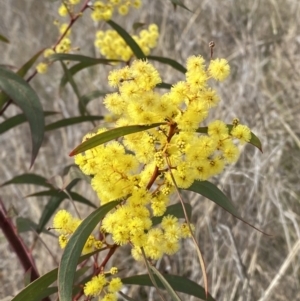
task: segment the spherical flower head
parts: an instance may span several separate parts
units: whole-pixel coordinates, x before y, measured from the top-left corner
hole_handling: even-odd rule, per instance
[[[112,293],[115,293],[121,290],[123,284],[122,283],[121,279],[119,277],[115,277],[117,278],[114,278],[109,282],[108,287],[108,291]]]
[[[203,100],[206,104],[208,108],[216,107],[220,100],[219,96],[217,95],[216,91],[210,88],[208,88],[200,93],[200,95]]]
[[[71,214],[65,210],[59,210],[54,217],[53,222],[53,226],[57,232],[61,233],[65,233],[66,231],[69,227],[72,222],[73,218]]]
[[[165,230],[171,227],[176,226],[178,225],[178,221],[177,217],[170,215],[166,215],[168,216],[163,217],[161,224],[162,228]]]
[[[132,6],[137,9],[141,7],[142,3],[142,1],[140,0],[133,0]]]
[[[179,250],[180,246],[178,242],[179,241],[170,242],[172,241],[165,241],[164,244],[163,249],[164,253],[169,254],[167,255],[172,255],[176,253]]]
[[[217,120],[214,121],[210,123],[209,122],[208,129],[208,134],[213,137],[215,137],[221,139],[226,137],[227,135],[228,137],[228,129],[226,125],[223,121]]]
[[[44,57],[47,58],[52,55],[55,54],[54,50],[50,48],[46,49],[43,53]]]
[[[220,156],[218,156],[210,160],[209,165],[210,163],[210,169],[209,171],[211,176],[217,175],[218,174],[222,172],[225,166],[225,164],[224,159]]]
[[[147,235],[147,243],[153,245],[160,245],[162,244],[164,239],[162,230],[158,228],[154,228],[150,229]]]
[[[42,63],[39,63],[36,67],[36,69],[39,74],[45,74],[47,72],[48,68],[48,64],[46,63],[40,62]]]
[[[103,242],[99,240],[96,240],[94,243],[94,248],[98,250],[102,248],[103,246]]]
[[[234,163],[238,160],[240,152],[237,146],[230,140],[226,142],[225,142],[222,148],[223,154],[223,156],[228,163]]]
[[[107,294],[102,298],[99,299],[99,301],[101,300],[102,301],[117,301],[117,295],[114,293],[109,293]]]
[[[117,267],[113,267],[110,269],[110,273],[113,275],[117,274],[118,272],[118,268]]]
[[[119,86],[123,80],[122,77],[122,72],[121,74],[120,70],[114,70],[110,71],[110,72],[108,76],[108,82],[110,86],[115,88]]]
[[[208,70],[210,75],[216,80],[218,81],[222,81],[226,79],[228,76],[230,72],[230,67],[227,60],[225,59],[214,59],[216,60],[211,60]]]
[[[158,32],[158,28],[157,24],[153,23],[151,23],[148,27],[149,31],[152,32]]]
[[[120,6],[119,6],[118,10],[119,14],[123,16],[128,14],[129,8],[128,9],[128,5],[125,4]]]
[[[156,260],[160,259],[163,255],[163,245],[146,245],[145,248],[145,252],[146,256],[154,260]]]
[[[189,228],[189,225],[186,223],[182,223],[180,229],[181,227],[181,237],[184,238],[191,237],[190,227],[191,227],[191,229],[194,233],[195,228],[196,227],[192,224],[191,223]]]
[[[82,254],[87,254],[93,251],[94,249],[95,237],[92,235],[90,235],[86,242],[82,251]]]
[[[65,33],[65,32],[69,26],[69,25],[68,23],[64,23],[60,25],[59,30],[60,34],[61,34]],[[68,29],[67,33],[66,33],[66,37],[70,35],[71,31],[71,29]]]
[[[137,61],[134,61],[131,67],[132,74],[136,81],[139,86],[147,91],[151,90],[158,84],[162,82],[162,80],[157,70],[152,64],[147,61],[139,60],[135,60]]]
[[[233,127],[230,134],[235,138],[239,139],[240,143],[243,144],[250,141],[251,139],[251,132],[249,128],[245,125],[238,125],[235,127]]]
[[[68,15],[68,10],[65,4],[63,4],[65,3],[61,4],[58,10],[58,14],[63,17],[67,15]]]
[[[143,255],[140,247],[135,247],[131,249],[131,254],[133,258],[137,261],[142,261],[143,259]]]
[[[102,274],[92,278],[90,281],[85,284],[84,289],[84,294],[87,296],[96,296],[100,294],[105,284],[106,286],[107,282],[107,281],[104,275]]]
[[[194,56],[196,55],[189,57],[187,60],[187,69],[188,71],[199,72],[204,71],[205,65],[205,61],[203,57],[199,55],[200,56]]]
[[[108,7],[107,7],[105,11],[102,13],[103,19],[103,20],[107,21],[111,19],[112,18],[113,10],[112,8]]]
[[[68,242],[68,237],[66,235],[62,234],[59,236],[59,244],[62,249],[64,249],[66,246]]]

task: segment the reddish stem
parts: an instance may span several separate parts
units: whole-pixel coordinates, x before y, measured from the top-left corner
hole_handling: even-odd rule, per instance
[[[16,228],[13,223],[10,217],[8,217],[6,209],[0,197],[0,227],[2,230],[4,235],[12,248],[16,254],[23,267],[25,272],[30,271],[30,280],[31,282],[39,278],[39,274],[36,267],[34,260],[29,250],[24,243],[22,239],[19,235]],[[49,297],[42,299],[46,301],[50,301]]]

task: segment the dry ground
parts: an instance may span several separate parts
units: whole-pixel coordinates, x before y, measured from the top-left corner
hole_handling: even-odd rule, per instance
[[[158,47],[152,54],[170,57],[184,63],[187,57],[194,54],[200,54],[209,59],[208,41],[215,40],[215,56],[228,58],[232,69],[231,78],[217,87],[222,97],[221,105],[210,116],[230,123],[234,117],[239,117],[242,123],[249,125],[263,143],[263,154],[251,146],[245,148],[238,163],[214,180],[232,200],[243,217],[249,222],[273,236],[266,236],[232,217],[227,213],[210,202],[193,195],[189,198],[194,206],[193,219],[197,229],[197,236],[206,261],[211,294],[218,300],[265,300],[300,300],[300,231],[299,227],[300,209],[299,203],[300,139],[300,104],[300,4],[299,0],[235,0],[196,0],[184,1],[193,13],[178,8],[175,13],[168,1],[158,0],[144,1],[144,6],[139,13],[132,13],[125,23],[122,18],[114,18],[129,30],[133,22],[155,22],[159,25],[161,34]],[[56,11],[59,2],[34,0],[1,0],[0,5],[0,33],[9,37],[11,45],[0,44],[0,63],[19,66],[42,47],[47,47],[55,41],[57,33],[52,23],[57,16]],[[32,171],[47,177],[55,175],[65,166],[72,163],[68,153],[92,127],[89,123],[47,133],[45,141]],[[30,155],[29,131],[27,125],[23,125],[0,136],[0,183],[28,170]],[[47,75],[37,77],[31,82],[42,100],[44,109],[60,111],[64,117],[76,116],[76,97],[69,88],[59,93],[58,84],[62,73],[59,67],[54,66]],[[22,286],[23,272],[16,257],[0,233],[0,298],[15,294]],[[46,203],[43,199],[23,198],[28,194],[38,191],[36,187],[23,185],[1,188],[0,195],[7,207],[15,206],[20,216],[29,217],[37,221]],[[190,242],[185,242],[181,251],[175,256],[158,261],[157,266],[198,281],[202,277],[194,249]],[[82,55],[97,55],[93,46],[94,32],[99,26],[92,23],[87,15],[74,27],[73,45],[80,46]],[[61,253],[56,246],[56,241],[46,236],[41,237],[54,255],[54,260],[41,242],[36,245],[34,251],[39,271],[43,274],[56,265]],[[75,78],[83,94],[96,89],[107,89],[105,84],[108,68],[98,67],[80,73]],[[133,265],[129,269],[131,274],[145,269],[129,260],[129,254],[126,250],[115,258],[123,266]],[[173,69],[164,67],[162,75],[165,82],[174,82],[183,77]],[[101,98],[92,102],[88,107],[95,113],[102,113]],[[90,189],[83,184],[78,188],[86,191],[85,195],[96,203],[96,197]],[[20,111],[12,106],[7,112],[8,117]],[[34,237],[27,233],[24,237],[30,246]],[[134,296],[141,295],[135,300],[142,300],[143,291],[134,291]],[[151,290],[148,300],[156,300]]]

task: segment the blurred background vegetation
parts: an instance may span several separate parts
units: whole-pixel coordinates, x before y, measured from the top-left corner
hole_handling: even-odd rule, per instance
[[[222,98],[221,104],[213,111],[211,118],[220,119],[229,124],[235,116],[259,137],[263,145],[263,154],[249,144],[245,147],[238,163],[213,180],[233,202],[244,219],[273,236],[266,236],[241,222],[211,202],[193,195],[189,196],[193,209],[193,221],[196,226],[196,234],[206,262],[211,294],[218,300],[300,300],[300,231],[299,227],[300,213],[300,158],[299,154],[300,142],[300,101],[300,2],[296,0],[282,0],[250,1],[190,0],[184,2],[191,12],[178,7],[175,11],[170,2],[162,0],[144,1],[142,10],[132,12],[125,18],[119,16],[112,18],[130,32],[134,22],[155,23],[159,26],[160,34],[158,46],[151,54],[173,58],[184,65],[188,56],[202,54],[208,61],[210,56],[209,41],[215,41],[214,56],[228,58],[232,71],[230,78],[216,87]],[[58,32],[52,21],[58,18],[57,10],[60,1],[20,0],[1,0],[0,33],[9,38],[10,44],[0,43],[0,64],[8,64],[15,70],[41,49],[52,45],[58,37]],[[95,127],[90,122],[47,132],[36,161],[31,171],[49,178],[60,173],[64,167],[74,162],[67,154],[81,141],[83,135]],[[60,91],[59,83],[63,73],[59,64],[54,64],[46,75],[37,75],[31,83],[41,100],[44,110],[57,111],[60,115],[47,118],[47,122],[78,115],[76,97],[69,85]],[[29,170],[31,145],[28,124],[24,124],[0,135],[0,184]],[[19,216],[38,221],[48,198],[25,198],[29,194],[39,191],[34,185],[9,185],[1,188],[0,195],[7,208],[15,208]],[[23,287],[23,271],[14,253],[0,232],[0,298],[14,294]],[[170,258],[165,258],[156,264],[160,269],[187,276],[196,281],[202,277],[196,254],[191,242],[185,241],[180,252]],[[80,54],[99,57],[93,43],[96,30],[107,25],[93,23],[88,12],[72,27],[72,45],[80,47]],[[43,274],[56,266],[61,254],[55,238],[42,234],[32,249],[38,269]],[[97,90],[108,91],[107,75],[112,66],[98,65],[78,73],[74,78],[82,94]],[[115,262],[125,266],[131,265],[129,275],[145,269],[143,265],[133,264],[129,250],[116,253]],[[182,74],[169,67],[157,65],[164,82],[173,83],[183,78]],[[97,205],[97,196],[86,183],[80,183],[76,189]],[[88,109],[95,114],[104,114],[101,97],[88,104]],[[22,236],[28,245],[32,246],[35,239],[34,233],[28,232]],[[6,118],[21,112],[17,107],[11,106],[6,112]],[[63,207],[72,210],[69,202],[65,201]],[[148,300],[156,300],[151,291]],[[88,215],[87,207],[79,206]],[[142,296],[142,292],[137,289],[136,296]],[[55,256],[50,256],[45,244]]]

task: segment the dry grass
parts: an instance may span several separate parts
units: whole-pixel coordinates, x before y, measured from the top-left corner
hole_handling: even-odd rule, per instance
[[[228,58],[232,67],[232,74],[229,80],[217,87],[223,100],[211,117],[230,122],[236,115],[259,136],[263,144],[264,154],[250,146],[246,146],[238,163],[214,180],[228,195],[246,220],[273,236],[266,236],[232,217],[212,203],[195,195],[190,198],[194,207],[193,220],[197,228],[197,237],[205,258],[211,293],[218,300],[239,301],[250,300],[300,300],[300,232],[299,225],[300,209],[299,202],[300,140],[299,107],[300,81],[300,4],[299,0],[231,1],[207,0],[184,1],[194,13],[190,13],[179,8],[174,12],[169,2],[160,0],[146,4],[139,14],[132,14],[125,26],[128,30],[134,21],[155,22],[159,24],[161,33],[159,45],[154,54],[173,58],[183,63],[190,54],[201,54],[209,58],[208,42],[212,40],[216,43],[215,56]],[[34,0],[1,0],[0,5],[1,16],[0,25],[1,33],[8,36],[12,42],[9,46],[0,43],[1,63],[19,66],[42,47],[47,46],[56,40],[56,32],[51,24],[56,15],[57,2]],[[79,126],[47,133],[45,141],[32,171],[48,177],[58,173],[62,167],[72,163],[67,154],[80,140],[83,134],[92,129],[91,125],[85,124]],[[24,136],[29,134],[27,125],[23,125],[0,136],[1,152],[0,183],[28,170],[30,155],[30,143]],[[57,88],[62,71],[55,66],[47,75],[37,77],[32,83],[41,98],[44,109],[60,111],[64,117],[76,115],[76,98],[69,88],[60,94]],[[15,256],[2,236],[0,236],[0,283],[0,297],[14,295],[22,286],[22,270]],[[8,207],[15,206],[21,216],[39,219],[46,200],[34,199],[24,199],[25,195],[36,192],[36,187],[23,185],[1,188],[1,196]],[[192,243],[187,241],[182,245],[182,251],[175,256],[158,261],[157,266],[170,272],[188,276],[198,282],[202,276]],[[74,45],[81,45],[83,54],[94,55],[93,38],[95,28],[87,15],[74,27]],[[107,68],[99,67],[80,73],[76,78],[83,94],[96,89],[106,89]],[[41,274],[51,269],[55,263],[41,243],[37,243],[34,253]],[[181,78],[180,74],[170,68],[163,67],[163,80],[171,83]],[[134,263],[129,259],[129,254],[125,249],[115,260],[126,267]],[[55,246],[57,241],[41,236],[59,261],[60,253]],[[88,106],[94,113],[101,113],[101,98]],[[97,202],[93,192],[82,185],[88,197]],[[34,236],[28,234],[23,237],[31,245]],[[8,117],[20,111],[16,108],[9,108]],[[143,270],[142,266],[134,265],[130,273]],[[148,300],[155,300],[151,291]],[[142,292],[135,290],[136,297]],[[124,22],[119,18],[115,18],[119,23]]]

